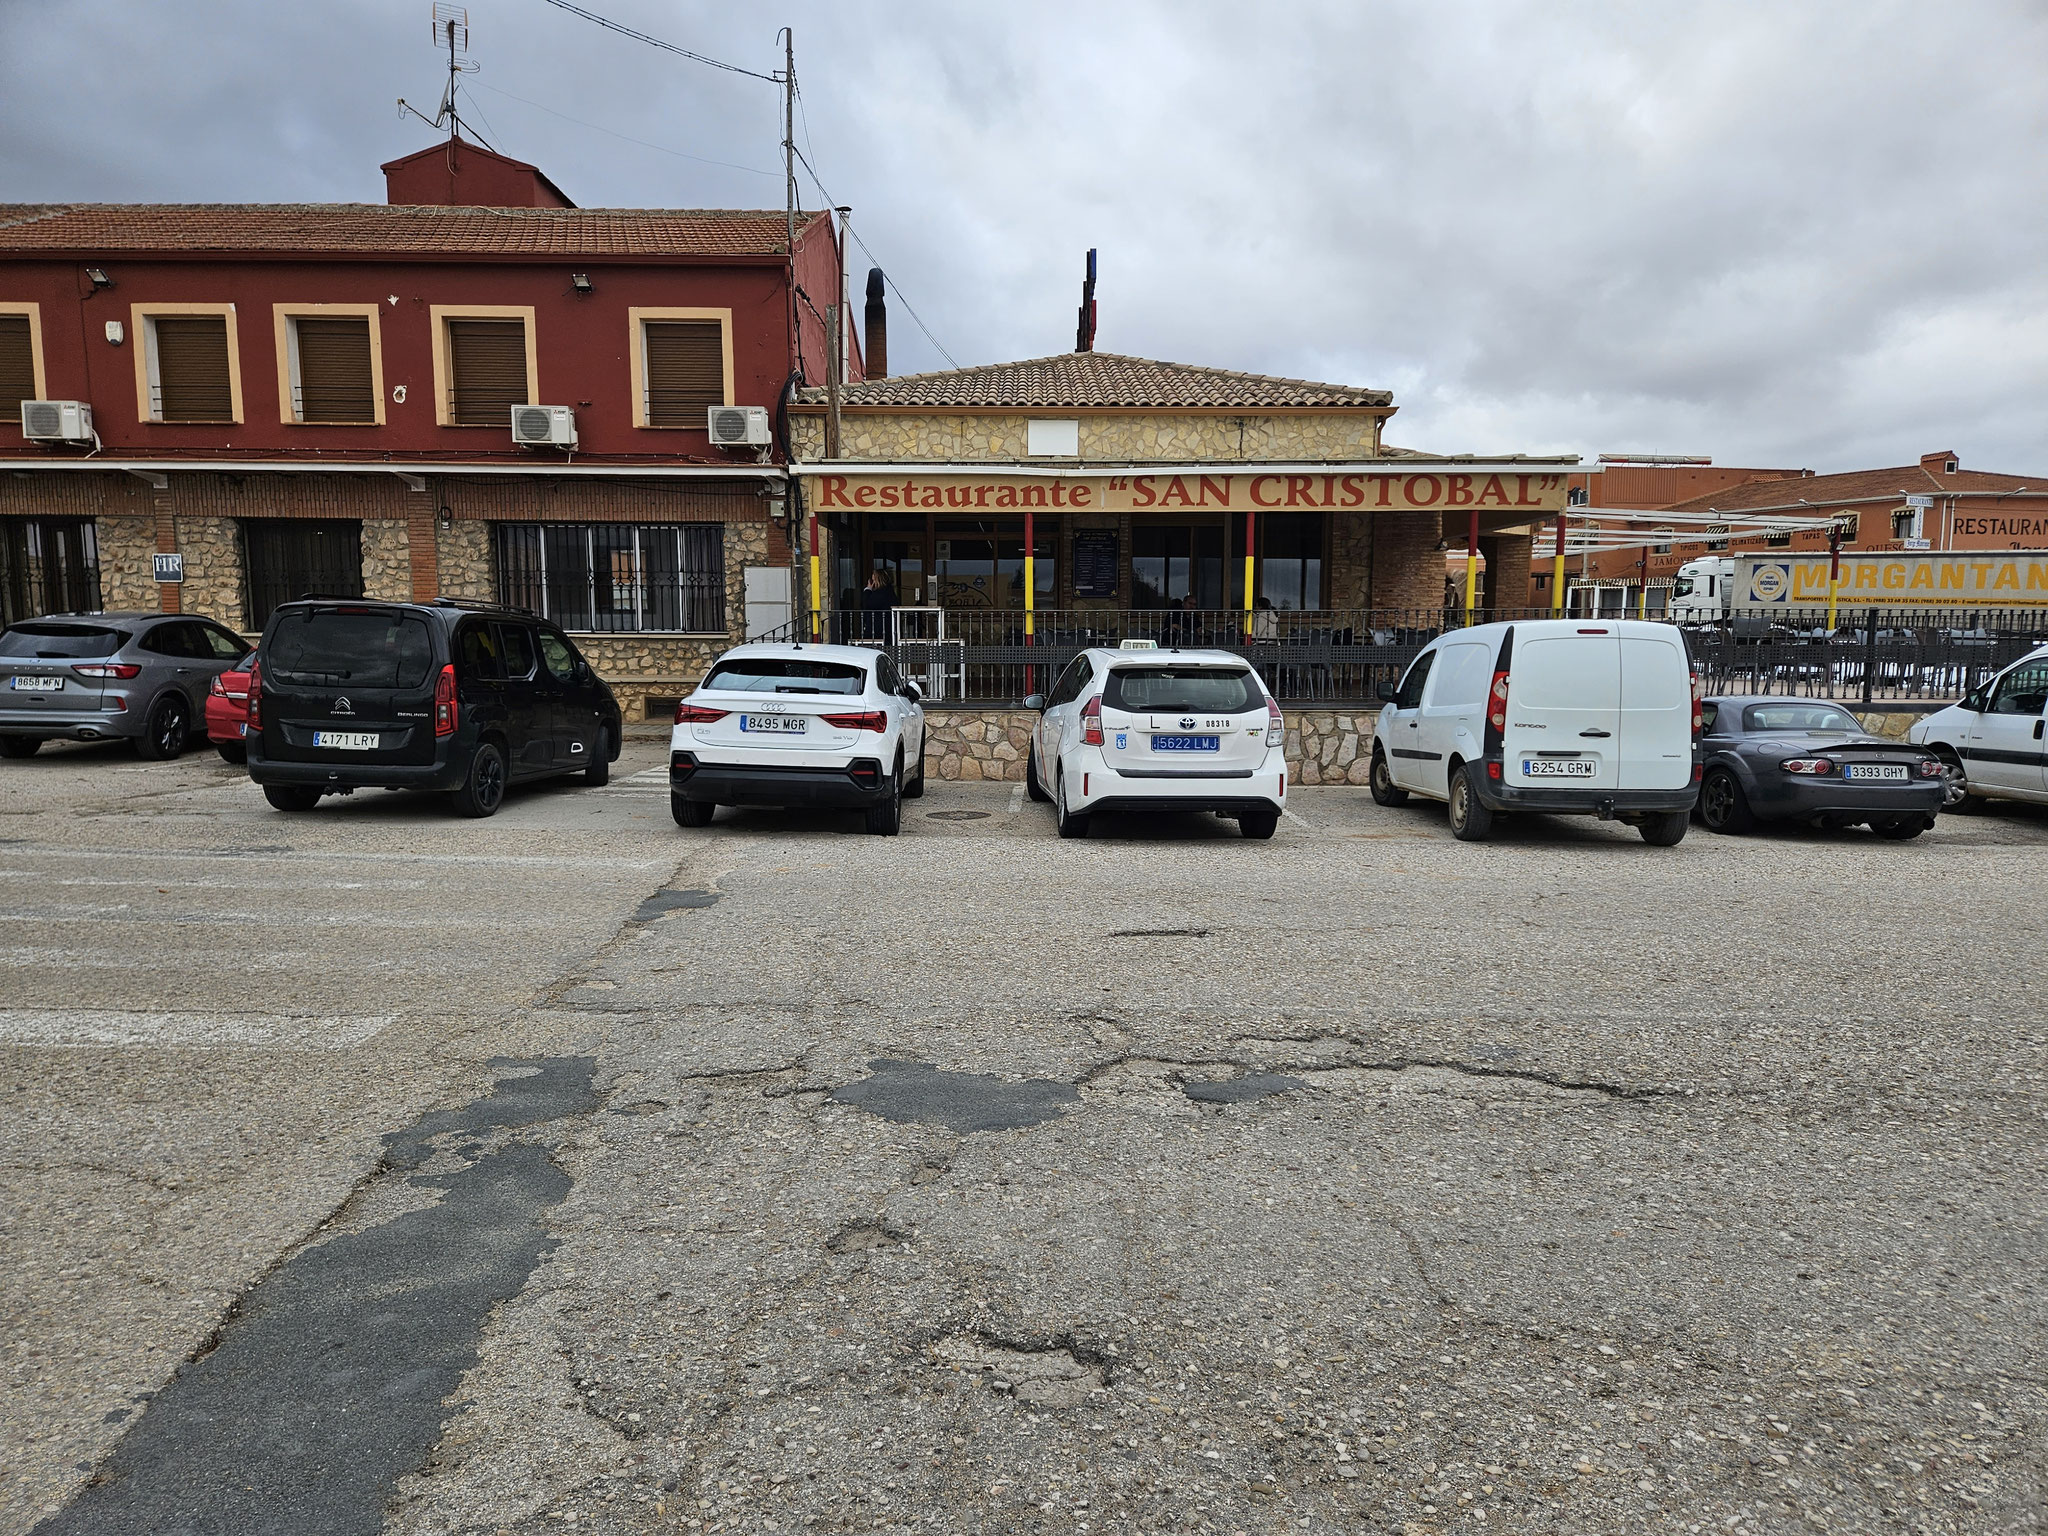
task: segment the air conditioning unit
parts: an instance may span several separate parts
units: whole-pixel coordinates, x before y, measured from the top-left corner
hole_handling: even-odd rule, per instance
[[[722,406],[708,408],[708,429],[712,445],[737,446],[768,446],[771,442],[768,410],[759,406]]]
[[[94,440],[91,405],[79,401],[23,400],[20,404],[21,430],[29,440],[75,443],[86,443]]]
[[[573,408],[563,406],[516,405],[511,408],[511,428],[515,442],[527,446],[548,446],[574,449],[578,442]]]

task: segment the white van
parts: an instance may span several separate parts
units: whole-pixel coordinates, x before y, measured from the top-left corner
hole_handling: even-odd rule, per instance
[[[1647,842],[1665,847],[1682,841],[1698,792],[1699,697],[1681,632],[1671,624],[1618,619],[1560,619],[1487,624],[1443,634],[1422,650],[1397,686],[1384,687],[1371,764],[1371,790],[1377,803],[1396,807],[1415,794],[1447,802],[1453,835],[1470,842],[1486,838],[1496,813],[1515,811],[1595,815],[1636,825]]]

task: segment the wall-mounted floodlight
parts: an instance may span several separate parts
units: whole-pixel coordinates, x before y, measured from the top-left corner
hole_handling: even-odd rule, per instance
[[[114,283],[103,268],[95,266],[87,266],[85,270],[85,274],[95,290],[100,290],[113,287]]]
[[[572,289],[580,296],[587,296],[592,293],[593,287],[589,277],[584,273],[572,273],[571,278]]]

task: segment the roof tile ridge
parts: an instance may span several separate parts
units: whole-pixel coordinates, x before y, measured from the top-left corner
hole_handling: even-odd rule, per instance
[[[74,205],[66,204],[19,204],[15,205],[0,205],[0,228],[18,227],[61,215],[70,211]]]

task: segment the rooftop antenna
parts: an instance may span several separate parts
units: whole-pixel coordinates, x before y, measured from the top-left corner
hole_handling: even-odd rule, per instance
[[[448,63],[448,81],[436,115],[430,120],[400,97],[398,104],[403,112],[408,112],[436,128],[447,127],[450,144],[459,142],[466,127],[470,137],[490,148],[488,143],[473,125],[467,124],[460,117],[457,96],[461,74],[478,72],[480,67],[467,53],[469,38],[466,7],[443,0],[434,0],[432,11],[434,42],[437,50],[446,49]]]

